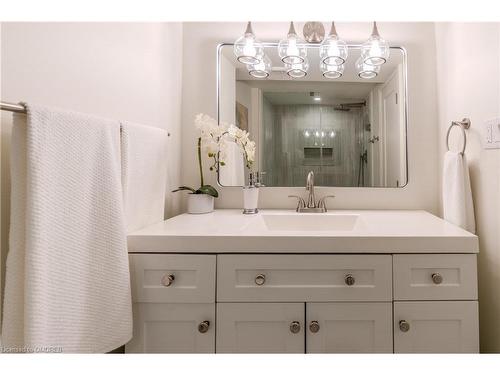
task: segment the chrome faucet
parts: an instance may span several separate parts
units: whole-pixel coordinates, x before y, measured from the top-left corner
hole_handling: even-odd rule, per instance
[[[310,171],[307,176],[306,183],[306,189],[309,193],[307,203],[302,197],[294,195],[289,195],[289,197],[298,198],[298,204],[296,210],[298,212],[321,213],[327,212],[326,201],[327,198],[333,198],[333,195],[328,195],[320,199],[316,203],[314,192],[314,175],[313,171]]]
[[[311,170],[308,174],[306,181],[306,191],[309,191],[309,194],[307,202],[307,208],[316,208],[316,203],[314,193],[314,174]]]

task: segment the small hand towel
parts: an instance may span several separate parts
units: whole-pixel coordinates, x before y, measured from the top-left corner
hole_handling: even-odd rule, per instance
[[[122,176],[127,232],[129,233],[144,227],[164,220],[164,212],[167,177],[167,132],[162,129],[123,122],[121,122],[121,134]]]
[[[448,151],[444,157],[442,188],[443,204],[443,215],[444,219],[472,233],[475,233],[475,222],[474,211],[469,172],[466,156],[456,152]]]
[[[2,338],[2,347],[13,350],[56,351],[86,353],[102,353],[110,351],[128,342],[132,335],[132,317],[130,283],[121,180],[120,145],[120,123],[92,116],[28,104],[28,119],[16,117],[12,137],[11,163],[12,177],[10,248],[7,259]]]

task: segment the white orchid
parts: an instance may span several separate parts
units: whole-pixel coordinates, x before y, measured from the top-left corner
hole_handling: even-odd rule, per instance
[[[208,157],[213,159],[213,163],[209,169],[218,171],[219,166],[224,166],[226,162],[228,154],[229,142],[234,142],[238,145],[246,160],[246,166],[250,169],[255,159],[255,153],[256,147],[255,143],[249,139],[249,133],[239,128],[233,124],[222,122],[219,124],[216,120],[205,114],[198,114],[195,118],[195,126],[199,129],[200,133],[199,143],[202,150]]]

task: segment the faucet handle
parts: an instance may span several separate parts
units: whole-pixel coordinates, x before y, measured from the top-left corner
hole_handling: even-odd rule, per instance
[[[327,212],[326,201],[327,198],[335,198],[335,196],[333,195],[327,195],[323,197],[318,201],[318,207],[324,209],[324,212]]]
[[[292,198],[297,198],[298,202],[298,204],[296,210],[297,212],[301,209],[305,207],[305,202],[303,198],[299,196],[295,195],[290,195],[287,197]]]

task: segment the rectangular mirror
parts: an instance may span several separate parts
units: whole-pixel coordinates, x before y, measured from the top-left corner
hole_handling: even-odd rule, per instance
[[[263,181],[264,185],[274,187],[287,187],[304,186],[308,172],[314,171],[316,186],[367,187],[404,187],[408,181],[407,159],[407,102],[406,53],[403,47],[392,47],[389,58],[375,77],[368,79],[360,78],[355,63],[360,56],[360,46],[349,45],[349,55],[340,78],[333,79],[325,78],[320,69],[319,44],[308,44],[308,74],[302,78],[291,78],[277,53],[277,44],[266,42],[264,50],[273,65],[267,78],[257,78],[249,74],[250,68],[236,60],[232,44],[222,44],[218,46],[217,76],[218,120],[234,124],[250,133],[250,138],[256,142],[256,157],[254,169],[265,173]],[[230,153],[225,166],[220,167],[219,184],[223,186],[241,186],[245,184],[246,174],[242,156],[235,147]]]

